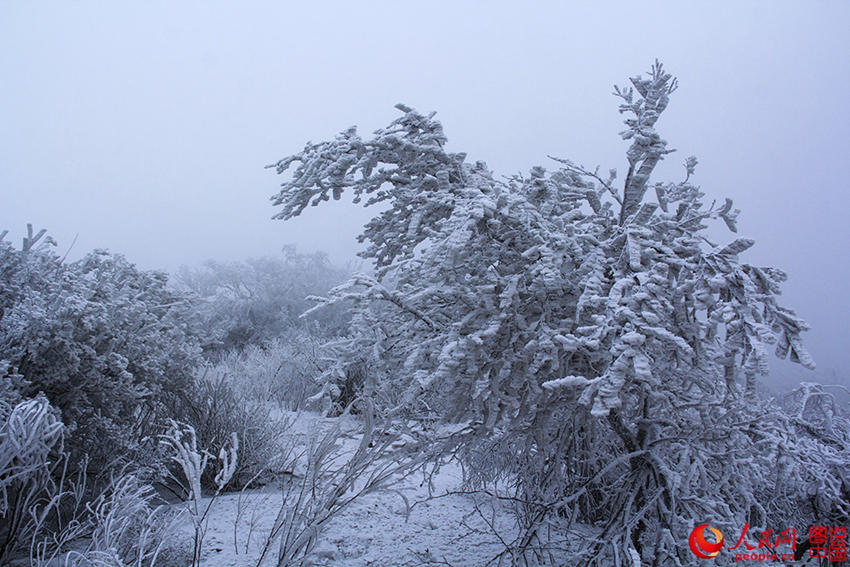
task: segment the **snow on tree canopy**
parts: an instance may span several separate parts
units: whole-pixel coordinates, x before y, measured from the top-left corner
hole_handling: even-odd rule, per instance
[[[752,443],[731,430],[732,414],[755,395],[754,375],[767,373],[768,346],[780,357],[815,368],[799,337],[807,323],[776,302],[785,274],[778,269],[754,267],[739,260],[754,241],[742,237],[716,247],[705,237],[708,223],[722,221],[735,233],[737,212],[728,198],[719,206],[691,182],[698,161],[686,159],[684,181],[649,183],[656,164],[672,152],[655,128],[677,83],[657,62],[646,78],[633,77],[631,87],[614,89],[627,125],[621,136],[628,141],[626,180],[618,190],[615,170],[606,176],[558,158],[553,171],[535,166],[528,176],[496,177],[483,162],[468,163],[465,154],[446,152],[443,129],[433,113],[425,115],[399,104],[400,117],[365,141],[352,127],[332,141],[313,144],[273,165],[280,174],[297,165],[273,200],[279,220],[297,216],[307,207],[350,191],[356,203],[390,205],[367,224],[359,239],[369,245],[360,255],[375,262],[375,278],[356,277],[320,302],[352,301],[354,312],[351,336],[337,345],[341,366],[366,360],[373,386],[389,393],[387,410],[433,415],[449,422],[471,422],[473,431],[462,444],[471,459],[485,447],[511,455],[493,470],[521,475],[537,466],[549,470],[554,454],[565,464],[580,458],[580,443],[607,453],[607,461],[597,454],[557,474],[557,490],[539,480],[522,485],[530,496],[551,498],[560,505],[596,507],[632,526],[612,538],[644,555],[680,553],[670,547],[654,550],[648,542],[679,541],[689,518],[711,513],[730,524],[748,513],[756,489],[719,474],[694,444],[712,445],[709,454],[730,449],[725,443]],[[588,504],[588,487],[608,483],[632,491],[633,501],[626,509],[615,496]],[[712,485],[717,493],[703,502],[674,495],[707,492]],[[588,485],[572,500],[563,496],[584,481]],[[725,438],[702,438],[707,430],[724,431]],[[328,371],[328,392],[341,373]],[[672,472],[696,467],[686,478]],[[750,490],[734,505],[727,499]]]

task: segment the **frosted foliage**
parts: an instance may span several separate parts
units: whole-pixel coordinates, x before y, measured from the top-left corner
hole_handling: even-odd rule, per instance
[[[0,564],[5,564],[14,552],[25,547],[37,531],[37,518],[50,515],[53,480],[53,475],[61,458],[65,430],[55,411],[43,396],[33,399],[23,400],[13,406],[0,399]]]
[[[848,485],[835,470],[847,471],[847,457],[830,474],[833,507],[815,512],[803,484],[783,484],[786,500],[765,496],[781,484],[776,465],[808,477],[801,445],[825,443],[813,429],[791,444],[793,426],[774,405],[757,397],[755,376],[766,373],[769,351],[811,369],[815,365],[799,338],[807,323],[776,301],[786,275],[779,269],[746,265],[740,257],[754,242],[740,237],[718,246],[708,241],[705,228],[719,220],[735,233],[737,214],[728,198],[719,206],[691,182],[698,161],[687,157],[683,182],[652,182],[651,175],[658,162],[671,152],[654,127],[675,89],[675,80],[656,63],[646,78],[632,78],[632,87],[615,89],[626,124],[628,174],[618,190],[615,170],[606,176],[559,158],[554,172],[535,166],[527,177],[498,178],[482,163],[466,163],[464,154],[445,153],[443,128],[434,119],[399,104],[403,116],[365,141],[350,129],[333,141],[314,145],[275,164],[280,173],[298,164],[274,199],[283,220],[298,215],[305,207],[351,191],[356,201],[386,202],[390,207],[367,224],[360,238],[370,244],[362,256],[375,260],[376,276],[357,275],[318,303],[354,302],[353,335],[335,345],[344,365],[353,360],[368,361],[372,389],[385,397],[388,410],[470,424],[469,433],[452,445],[473,464],[475,482],[509,479],[540,518],[551,514],[597,523],[606,537],[586,545],[587,562],[642,556],[664,565],[689,560],[681,546],[695,520],[708,518],[724,527],[794,523],[801,528],[819,514],[847,514]],[[339,378],[339,369],[327,372],[328,393]]]
[[[0,239],[0,397],[33,397],[41,391],[62,415],[62,421],[75,432],[65,440],[74,454],[89,453],[91,467],[100,468],[120,455],[141,450],[142,442],[162,410],[161,400],[185,386],[200,358],[196,331],[190,327],[189,298],[169,288],[166,273],[142,271],[121,256],[97,249],[74,263],[65,262],[46,247],[16,249]]]

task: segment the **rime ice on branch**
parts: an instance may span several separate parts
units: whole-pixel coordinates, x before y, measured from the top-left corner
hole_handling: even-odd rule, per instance
[[[361,255],[376,262],[376,278],[358,275],[319,303],[354,302],[353,336],[335,345],[341,362],[328,372],[326,393],[332,398],[347,364],[366,363],[373,384],[386,394],[386,410],[470,424],[467,433],[453,445],[470,463],[476,481],[510,478],[529,508],[529,545],[543,519],[558,511],[590,523],[607,521],[606,542],[590,544],[665,562],[677,557],[690,520],[709,517],[730,526],[759,509],[763,519],[792,513],[781,503],[762,504],[759,496],[789,481],[777,477],[776,455],[796,454],[776,431],[790,426],[766,419],[772,410],[754,410],[755,375],[767,373],[768,350],[813,369],[814,364],[799,338],[807,323],[776,302],[785,273],[744,263],[739,258],[754,242],[741,237],[717,246],[706,238],[707,222],[722,221],[735,233],[737,213],[730,199],[706,204],[702,190],[691,182],[698,161],[687,158],[683,182],[652,182],[656,164],[671,151],[655,129],[677,83],[657,62],[646,78],[632,77],[632,88],[615,88],[625,114],[628,172],[622,188],[615,187],[616,171],[606,176],[559,158],[557,170],[534,167],[528,176],[497,179],[483,163],[466,163],[464,154],[445,153],[443,128],[434,118],[399,104],[403,116],[365,141],[351,128],[332,141],[314,144],[274,165],[280,174],[298,164],[273,201],[282,220],[351,189],[355,202],[386,203],[390,207],[370,221],[359,238],[370,245]],[[813,471],[800,467],[799,479],[812,479]],[[744,455],[718,462],[714,455]]]

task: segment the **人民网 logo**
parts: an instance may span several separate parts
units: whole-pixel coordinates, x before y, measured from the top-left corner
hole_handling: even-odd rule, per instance
[[[704,559],[710,559],[716,556],[723,547],[723,536],[721,532],[715,528],[707,526],[709,524],[702,524],[695,527],[690,534],[689,539],[689,545],[692,552],[698,557]],[[704,533],[706,529],[714,535],[715,542],[712,543],[707,540]]]

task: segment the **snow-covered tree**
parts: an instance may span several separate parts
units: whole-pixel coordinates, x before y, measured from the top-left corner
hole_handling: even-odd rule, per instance
[[[528,176],[500,180],[481,162],[467,164],[464,154],[446,152],[442,126],[434,118],[399,104],[402,116],[367,140],[352,127],[332,141],[313,144],[275,164],[279,173],[295,168],[274,199],[280,220],[297,216],[307,207],[351,191],[355,202],[386,205],[359,237],[369,245],[362,255],[375,262],[375,276],[357,275],[322,302],[354,301],[353,337],[337,345],[341,367],[329,373],[327,392],[334,395],[345,366],[357,360],[368,365],[367,390],[383,393],[387,411],[433,416],[465,425],[451,445],[472,465],[471,483],[502,479],[514,484],[526,531],[521,547],[542,542],[540,527],[556,517],[596,524],[599,536],[576,551],[587,563],[619,563],[636,554],[651,565],[688,562],[687,533],[700,521],[734,530],[744,524],[774,528],[790,523],[801,529],[822,511],[807,505],[813,474],[776,407],[758,397],[755,376],[767,372],[768,351],[812,369],[814,364],[799,338],[807,324],[776,300],[786,275],[778,269],[751,266],[739,258],[754,242],[741,237],[718,245],[707,239],[707,222],[722,221],[735,233],[737,213],[730,200],[709,202],[691,179],[698,161],[687,158],[683,182],[656,182],[650,178],[658,162],[672,152],[655,128],[677,83],[657,62],[646,77],[631,78],[632,87],[615,89],[626,124],[628,173],[619,187],[613,170],[606,176],[561,159],[553,172],[535,166]],[[831,504],[830,514],[848,514],[847,459],[838,459],[828,482],[817,486]],[[836,443],[847,448],[846,430]],[[812,443],[823,448],[823,439],[813,435]]]
[[[73,263],[65,263],[47,247],[17,249],[0,240],[0,389],[9,399],[33,397],[41,391],[60,412],[69,430],[67,446],[78,456],[88,452],[93,467],[104,465],[136,447],[138,440],[154,432],[156,420],[161,417],[163,398],[187,385],[201,357],[196,330],[188,326],[190,304],[185,295],[168,288],[166,273],[141,271],[123,257],[98,250]]]

